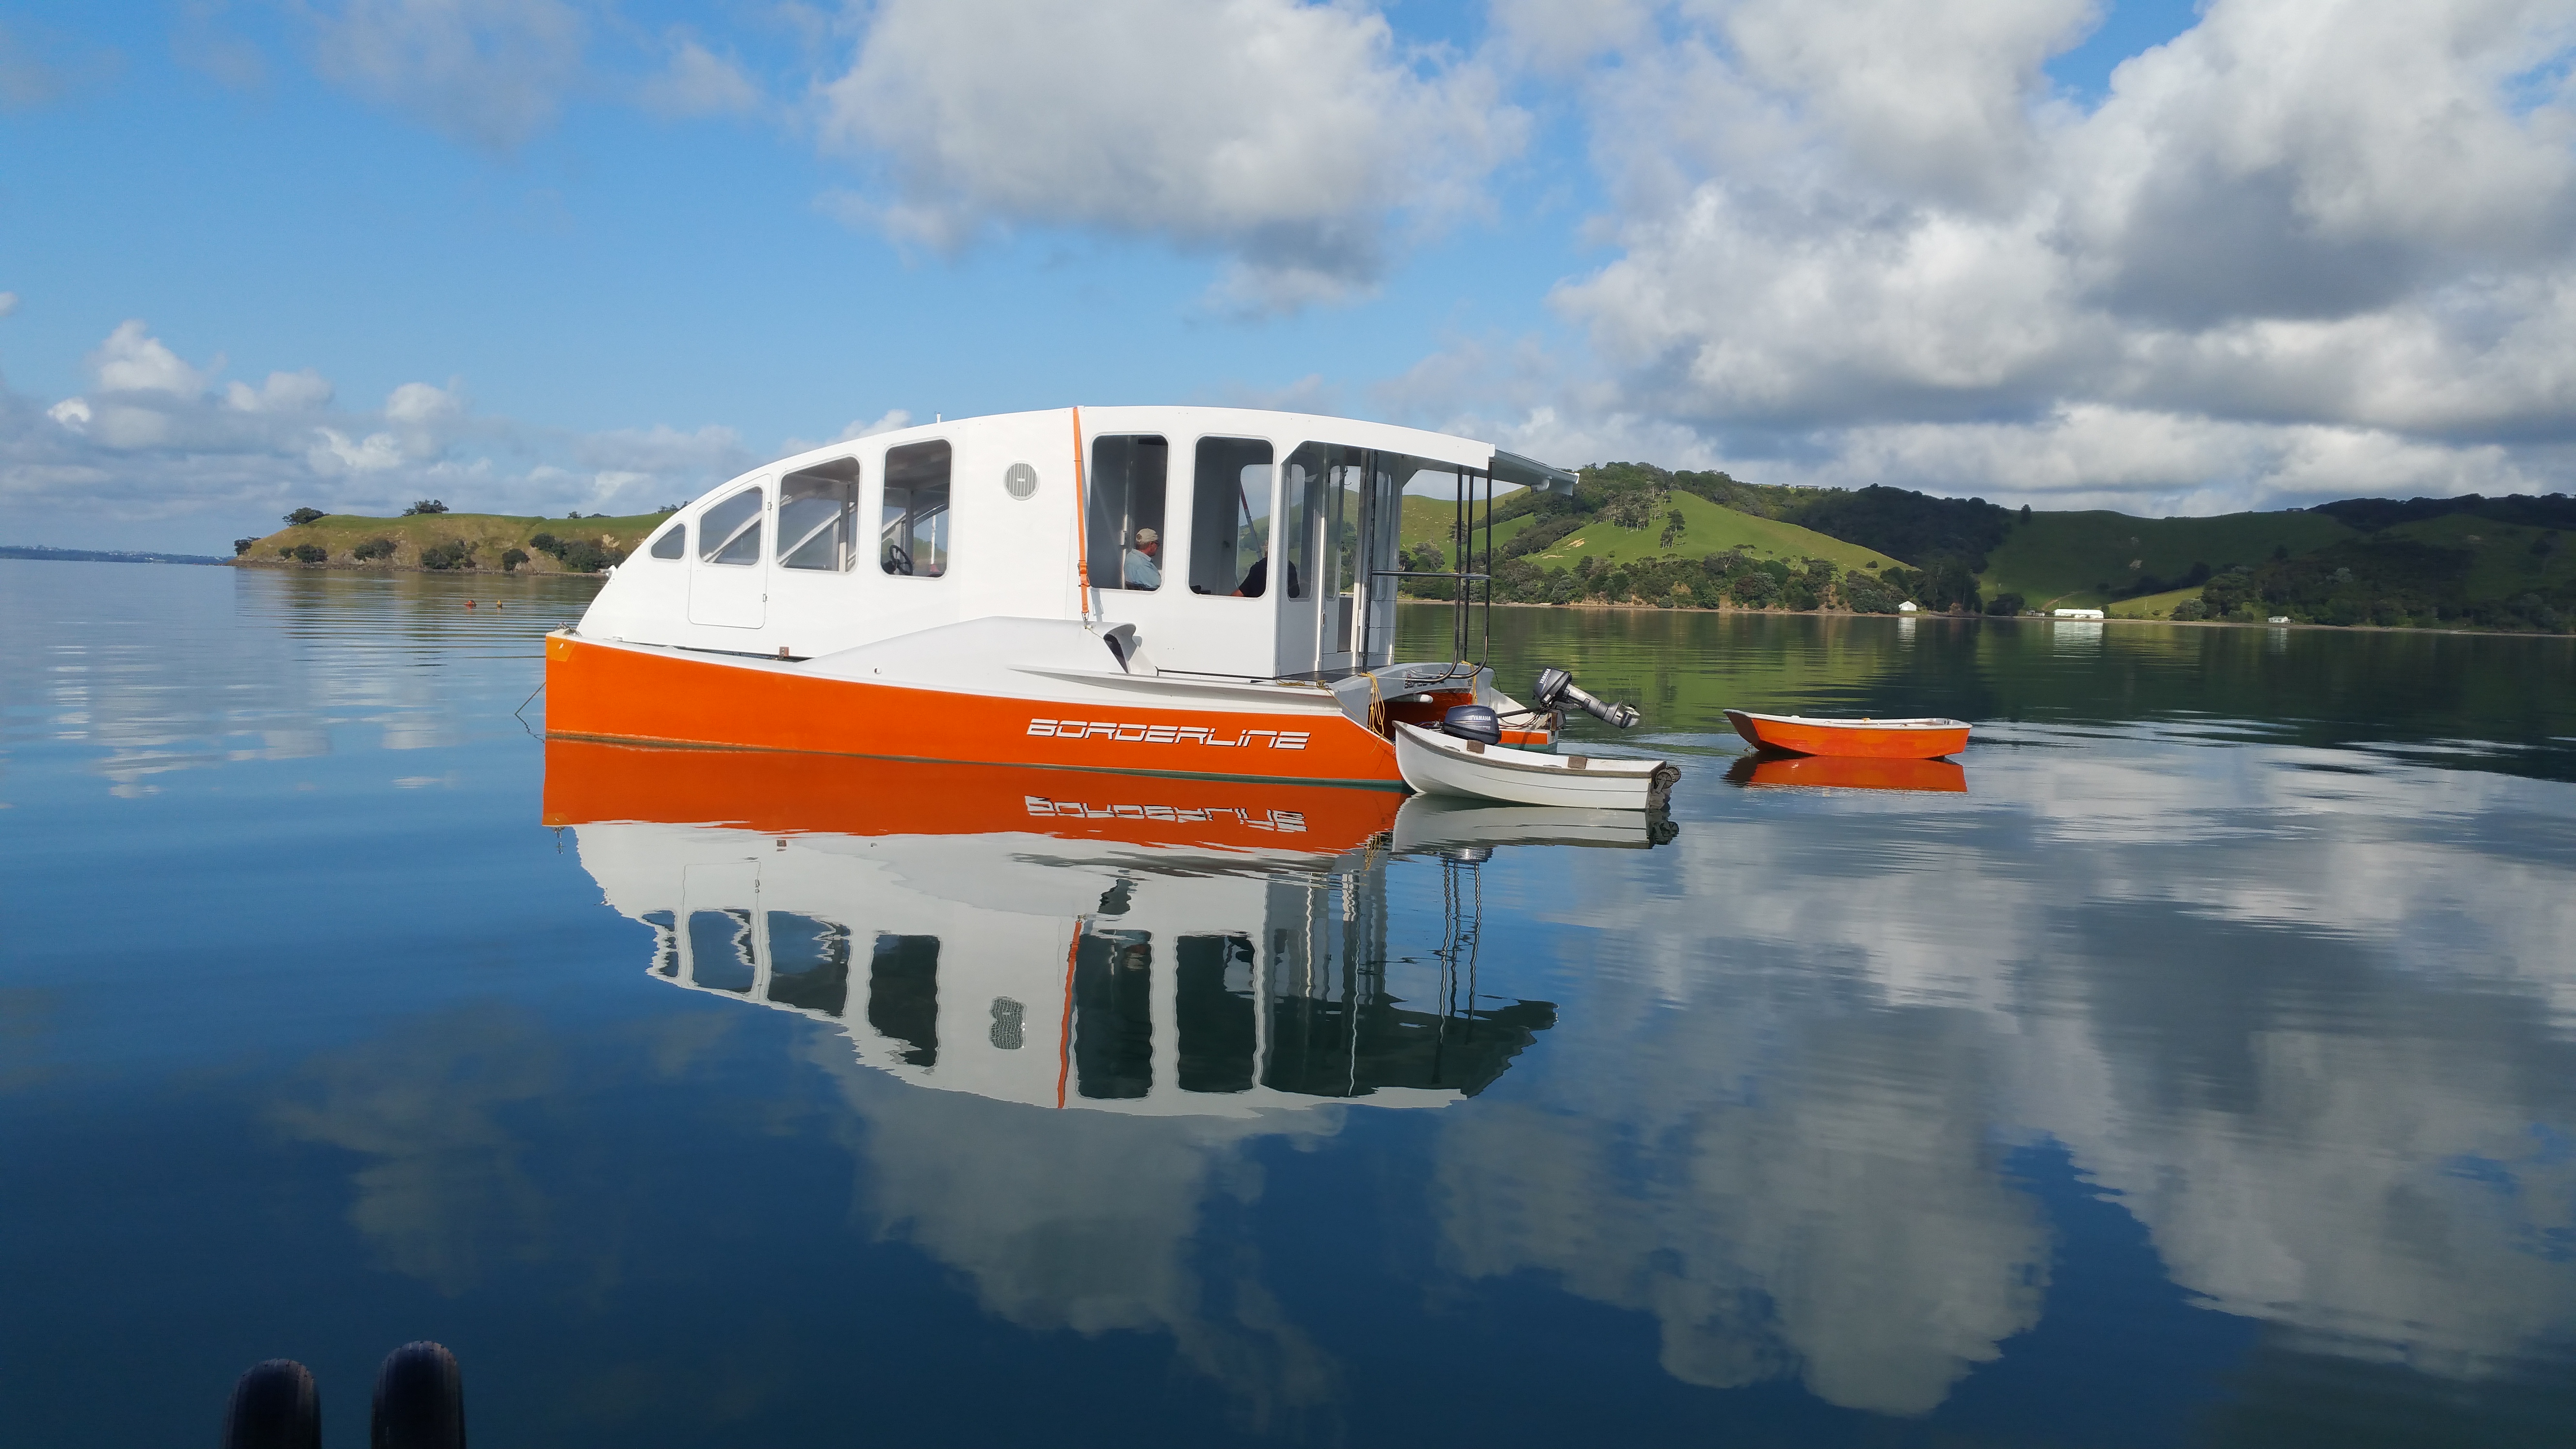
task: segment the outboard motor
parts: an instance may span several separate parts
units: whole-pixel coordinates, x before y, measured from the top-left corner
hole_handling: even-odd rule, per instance
[[[1552,667],[1540,671],[1536,686],[1536,707],[1543,710],[1557,710],[1569,703],[1617,728],[1623,729],[1634,728],[1642,717],[1632,705],[1607,703],[1574,685],[1571,674],[1564,670]]]
[[[1470,704],[1453,707],[1446,711],[1440,725],[1442,732],[1455,737],[1488,745],[1500,744],[1502,733],[1499,718],[1495,710],[1488,706]]]

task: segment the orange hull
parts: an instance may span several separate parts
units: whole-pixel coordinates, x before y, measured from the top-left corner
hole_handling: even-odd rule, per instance
[[[1749,786],[1793,786],[1898,791],[1966,793],[1965,769],[1949,760],[1791,755],[1765,755],[1742,757],[1728,775],[1736,783]]]
[[[556,634],[547,639],[548,734],[639,743],[703,745],[901,759],[1402,787],[1391,743],[1343,715],[1232,712],[1136,705],[1070,705],[816,677],[762,662],[729,663],[605,645]]]
[[[1148,775],[1084,774],[1022,766],[970,765],[766,751],[658,748],[569,739],[548,739],[543,799],[545,825],[559,826],[628,821],[716,825],[776,835],[829,833],[859,836],[1036,833],[1067,839],[1161,846],[1288,849],[1339,853],[1391,829],[1404,797],[1385,791],[1259,781],[1208,781]]]
[[[1958,753],[1967,745],[1971,726],[1951,720],[1921,721],[1821,720],[1752,714],[1731,708],[1724,713],[1740,735],[1760,748],[1804,755],[1888,759],[1927,759]]]

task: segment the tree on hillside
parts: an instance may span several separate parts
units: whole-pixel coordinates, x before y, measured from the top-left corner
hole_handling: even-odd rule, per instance
[[[1909,490],[1875,485],[1855,491],[1833,491],[1783,513],[1786,521],[1910,561],[1929,570],[1942,557],[1962,559],[1972,574],[1984,570],[1987,553],[2004,540],[2011,524],[2011,513],[1978,497],[1965,500],[1941,498]]]
[[[2306,511],[2325,514],[2363,532],[2376,532],[2398,524],[2420,522],[2461,513],[2499,523],[2550,528],[2576,528],[2576,499],[2564,494],[2536,496],[2518,494],[2495,498],[2469,494],[2445,498],[2416,498],[2403,501],[2373,498],[2351,499],[2312,506]]]
[[[1611,494],[1602,505],[1601,516],[1615,526],[1628,529],[1644,529],[1653,526],[1669,505],[1669,489],[1657,486],[1621,489]]]
[[[291,526],[300,526],[312,523],[328,515],[322,510],[309,507],[300,507],[284,516],[284,522]]]
[[[405,516],[444,514],[450,510],[443,501],[433,499],[418,500],[404,511]]]

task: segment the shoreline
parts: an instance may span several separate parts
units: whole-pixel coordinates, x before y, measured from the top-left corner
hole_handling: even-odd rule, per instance
[[[2280,624],[2226,620],[2178,620],[2113,616],[2100,620],[2064,620],[2026,615],[1964,614],[1925,610],[1911,615],[1862,613],[1848,610],[1710,609],[1697,606],[1583,601],[1559,604],[1497,599],[1494,608],[1589,610],[1607,612],[1739,614],[1782,617],[1871,618],[1985,622],[2126,624],[2195,629],[2300,629],[2356,632],[2549,638],[2576,638],[2576,631],[2550,631],[2301,623]],[[436,570],[413,565],[347,564],[332,562],[318,564],[240,557],[219,562],[224,567],[303,572],[340,572],[367,575],[406,574],[455,577],[581,579],[605,580],[607,572],[579,573],[563,570],[510,570],[473,567]],[[1448,606],[1451,600],[1402,597],[1400,603]]]
[[[481,576],[486,577],[604,579],[608,576],[605,572],[578,572],[560,569],[543,570],[531,567],[513,570],[475,566],[433,570],[419,565],[329,562],[310,564],[287,560],[237,557],[218,561],[224,567],[309,572],[342,572],[371,575],[384,574],[413,574],[431,576]]]
[[[1863,613],[1848,610],[1710,609],[1697,606],[1591,601],[1557,604],[1497,600],[1493,607],[1676,613],[1742,614],[1789,617],[1868,618],[2047,624],[2118,624],[2186,628],[2330,630],[2345,633],[2362,632],[2545,638],[2576,638],[2576,631],[2504,630],[2465,626],[2457,628],[2412,626],[2344,625],[2224,620],[2182,620],[2113,616],[2098,620],[2060,620],[2043,616],[1967,614],[1925,610],[1910,615]],[[1406,598],[1401,602],[1447,605],[1449,600]]]

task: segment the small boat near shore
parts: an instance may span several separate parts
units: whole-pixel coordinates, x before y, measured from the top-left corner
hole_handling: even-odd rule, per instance
[[[1677,767],[1660,760],[1543,753],[1495,745],[1400,721],[1394,725],[1396,761],[1406,783],[1418,792],[1545,806],[1644,810],[1662,808],[1680,774]]]
[[[1769,715],[1728,708],[1724,715],[1742,737],[1760,749],[1803,755],[1893,759],[1930,759],[1957,753],[1967,745],[1971,726],[1966,722],[1948,718],[1876,719],[1843,719]]]

